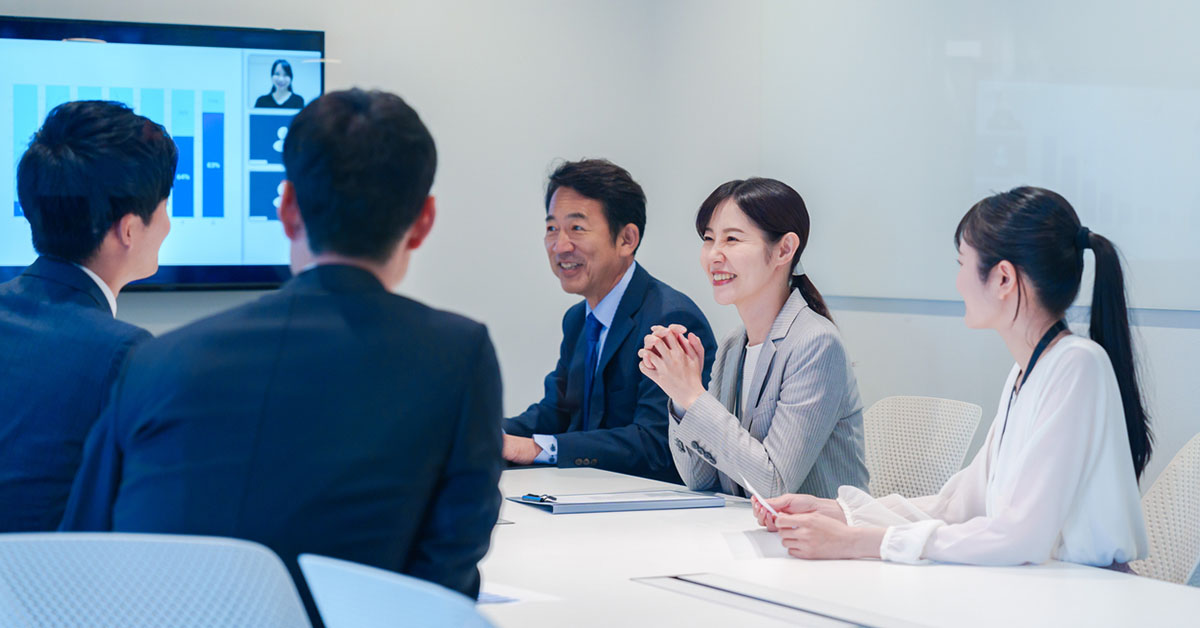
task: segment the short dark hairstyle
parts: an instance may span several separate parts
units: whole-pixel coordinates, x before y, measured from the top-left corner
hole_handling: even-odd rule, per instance
[[[306,227],[309,246],[314,253],[328,252],[380,262],[386,261],[419,214],[432,186],[437,160],[434,140],[416,112],[398,96],[384,92],[353,89],[328,93],[311,102],[294,119],[285,140],[283,156],[287,177],[294,187],[299,208]]]
[[[561,187],[570,188],[583,196],[600,202],[613,239],[615,243],[622,228],[629,223],[637,227],[639,234],[638,249],[644,237],[646,217],[646,199],[642,187],[635,182],[628,171],[607,160],[601,159],[585,159],[560,164],[550,176],[545,196],[545,206],[548,213],[553,195]]]
[[[174,181],[178,153],[176,145],[161,125],[135,113],[123,104],[104,101],[74,101],[57,106],[49,114],[19,162],[17,173],[18,199],[31,226],[33,246],[39,254],[57,257],[73,263],[82,263],[95,255],[111,226],[127,214],[133,213],[148,224],[156,208],[169,194]]]
[[[292,68],[289,62],[284,59],[278,59],[273,62],[270,73],[273,77],[276,67],[282,67],[286,75],[290,78],[294,78]]]

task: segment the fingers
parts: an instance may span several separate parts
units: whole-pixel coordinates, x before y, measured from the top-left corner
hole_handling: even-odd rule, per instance
[[[787,494],[768,499],[767,502],[779,512],[796,514],[815,511],[817,508],[817,500],[810,495],[796,494]]]
[[[776,532],[778,529],[775,524],[775,517],[761,505],[757,498],[752,498],[752,506],[756,520],[759,525],[764,527],[771,532]]]

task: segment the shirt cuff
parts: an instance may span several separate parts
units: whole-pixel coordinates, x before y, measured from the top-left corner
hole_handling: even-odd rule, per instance
[[[670,417],[674,420],[677,425],[680,424],[683,418],[683,415],[678,413],[678,411],[673,402],[668,398],[668,413]]]
[[[557,437],[553,435],[535,434],[532,437],[535,442],[542,450],[534,459],[534,463],[539,464],[557,464],[557,456],[558,452]]]

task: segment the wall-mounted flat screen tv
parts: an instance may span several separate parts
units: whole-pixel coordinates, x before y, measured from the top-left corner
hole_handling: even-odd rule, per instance
[[[15,276],[36,258],[29,227],[16,192],[16,165],[48,112],[60,104],[78,99],[119,101],[167,128],[180,150],[176,176],[167,207],[173,227],[160,252],[160,270],[152,277],[131,285],[130,289],[261,288],[277,285],[288,277],[288,244],[275,214],[284,173],[281,148],[291,119],[303,105],[320,95],[324,88],[324,33],[311,31],[0,17],[0,128],[0,282]]]

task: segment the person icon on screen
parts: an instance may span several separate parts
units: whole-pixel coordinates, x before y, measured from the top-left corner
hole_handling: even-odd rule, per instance
[[[278,59],[272,63],[271,74],[273,86],[272,91],[256,99],[255,108],[261,108],[301,109],[304,105],[304,98],[292,91],[293,72],[290,63],[283,59]]]

